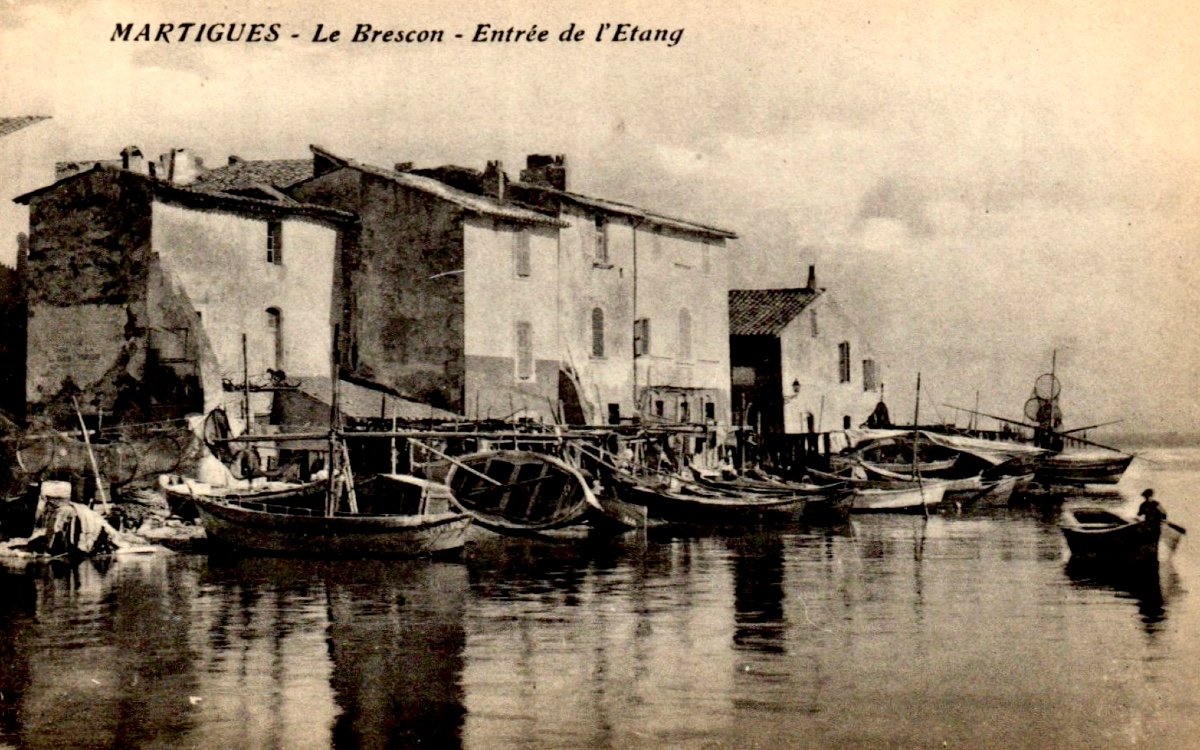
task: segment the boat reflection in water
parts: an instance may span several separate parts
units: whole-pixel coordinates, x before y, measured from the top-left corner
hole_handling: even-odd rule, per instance
[[[1134,600],[1146,631],[1151,632],[1160,630],[1167,618],[1170,599],[1182,589],[1179,576],[1171,562],[1146,561],[1116,565],[1084,558],[1071,558],[1066,565],[1066,572],[1073,586],[1078,588],[1114,592],[1118,598]]]

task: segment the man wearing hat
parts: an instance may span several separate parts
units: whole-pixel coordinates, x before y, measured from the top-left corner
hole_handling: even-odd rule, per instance
[[[1153,489],[1148,488],[1143,491],[1142,495],[1144,499],[1138,509],[1138,515],[1147,520],[1152,520],[1163,521],[1168,517],[1160,503],[1153,498],[1154,493]]]

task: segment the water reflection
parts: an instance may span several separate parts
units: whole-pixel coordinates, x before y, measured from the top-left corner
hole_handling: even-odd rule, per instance
[[[1132,599],[1136,604],[1140,619],[1147,633],[1159,632],[1167,618],[1170,598],[1180,590],[1179,577],[1171,563],[1159,563],[1154,561],[1131,564],[1115,565],[1094,561],[1071,558],[1066,565],[1066,573],[1076,588],[1114,592],[1120,599]]]
[[[755,650],[770,654],[784,653],[783,637],[786,627],[784,612],[784,545],[779,532],[764,531],[728,540],[733,581],[734,628],[733,641],[736,648]]]

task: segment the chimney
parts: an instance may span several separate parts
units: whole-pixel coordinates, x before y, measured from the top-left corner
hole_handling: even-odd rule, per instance
[[[816,290],[816,278],[815,265],[809,265],[808,270],[808,274],[806,288]]]
[[[506,189],[507,177],[503,170],[502,161],[488,161],[482,179],[484,193],[493,197],[498,201],[502,202],[506,200]]]
[[[525,169],[521,171],[520,178],[522,182],[565,191],[567,187],[567,176],[565,160],[565,155],[532,154],[527,156]]]
[[[121,157],[122,169],[135,172],[142,174],[146,174],[146,168],[142,152],[137,146],[128,146],[120,152]]]
[[[186,185],[194,181],[203,170],[203,161],[184,148],[172,148],[168,153],[161,156],[159,160],[164,165],[165,179],[173,184]]]

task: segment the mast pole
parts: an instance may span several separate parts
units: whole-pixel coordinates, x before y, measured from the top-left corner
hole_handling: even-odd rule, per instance
[[[339,411],[339,380],[340,360],[338,348],[339,344],[339,327],[336,323],[333,327],[331,353],[331,365],[332,375],[328,446],[328,456],[326,467],[328,474],[326,490],[326,516],[332,516],[336,510],[336,506],[339,499],[336,484],[337,468],[337,433],[340,416]]]

